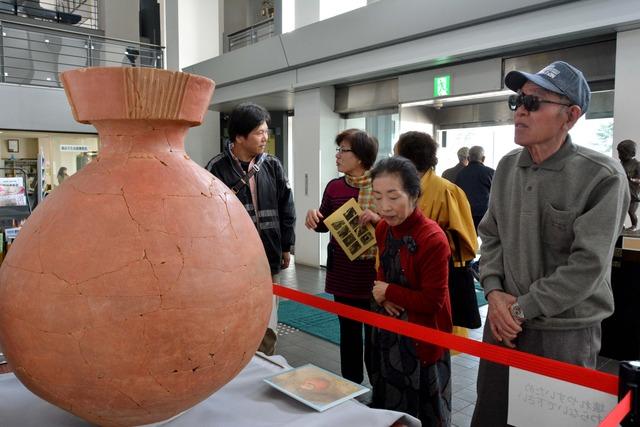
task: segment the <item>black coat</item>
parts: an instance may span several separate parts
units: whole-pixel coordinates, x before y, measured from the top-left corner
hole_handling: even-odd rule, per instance
[[[471,207],[472,216],[477,217],[483,217],[488,207],[490,190],[493,177],[495,170],[480,163],[475,161],[470,163],[458,173],[455,184],[465,191]]]
[[[260,170],[255,174],[258,209],[257,216],[251,195],[249,185],[244,185],[236,195],[247,210],[259,233],[270,265],[272,276],[280,271],[282,252],[290,252],[295,240],[295,212],[292,193],[281,162],[275,157],[268,154],[262,154],[265,158],[260,166]],[[207,165],[206,169],[231,188],[245,175],[239,164],[232,156],[230,151],[227,147],[224,152],[211,159]]]

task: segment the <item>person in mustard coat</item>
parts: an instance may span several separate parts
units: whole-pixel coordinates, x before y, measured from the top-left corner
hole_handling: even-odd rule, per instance
[[[395,153],[412,161],[419,173],[422,194],[416,205],[426,217],[435,221],[445,231],[451,250],[451,258],[449,276],[449,284],[454,330],[455,335],[467,336],[468,332],[465,328],[477,328],[481,326],[481,321],[477,303],[473,276],[469,264],[475,258],[478,244],[470,206],[464,191],[449,181],[436,175],[435,168],[437,161],[436,155],[438,146],[431,136],[423,132],[411,131],[402,134],[396,144]]]

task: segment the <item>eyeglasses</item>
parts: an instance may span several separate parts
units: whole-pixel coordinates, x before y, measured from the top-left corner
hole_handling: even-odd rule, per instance
[[[518,107],[523,106],[527,111],[532,112],[536,111],[540,108],[540,104],[545,103],[560,105],[569,107],[573,104],[568,104],[547,100],[542,100],[537,97],[533,95],[517,94],[519,95],[511,95],[508,100],[508,104],[511,111],[516,111]]]
[[[336,153],[345,154],[343,153],[349,152],[353,152],[353,150],[351,149],[344,148],[340,147],[337,147],[336,149]]]

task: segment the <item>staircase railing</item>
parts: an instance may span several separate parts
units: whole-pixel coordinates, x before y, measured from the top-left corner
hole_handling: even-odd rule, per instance
[[[59,73],[72,68],[95,66],[121,66],[163,68],[164,47],[137,42],[96,36],[69,30],[56,30],[29,24],[20,24],[0,20],[0,82],[54,87],[60,87]]]
[[[98,29],[98,0],[0,0],[0,13],[4,13],[49,22],[54,22],[87,28]]]
[[[275,28],[274,23],[274,19],[272,18],[262,21],[242,30],[232,33],[227,36],[227,51],[231,51],[237,49],[256,43],[262,40],[273,36]]]

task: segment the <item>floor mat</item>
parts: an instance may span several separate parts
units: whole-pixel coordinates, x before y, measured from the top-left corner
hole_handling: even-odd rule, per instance
[[[334,314],[330,313],[289,300],[280,300],[278,308],[278,321],[282,323],[293,327],[320,338],[339,345],[340,339],[339,326],[338,317]],[[333,296],[326,293],[315,295],[329,300],[333,300]]]

